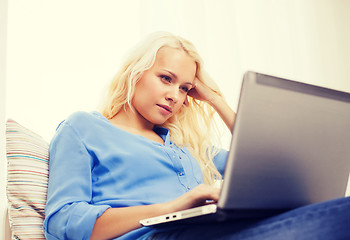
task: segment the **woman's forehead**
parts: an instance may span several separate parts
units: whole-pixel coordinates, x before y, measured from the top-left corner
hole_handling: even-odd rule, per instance
[[[179,49],[167,47],[163,47],[165,48],[161,48],[158,52],[155,60],[154,67],[167,69],[169,71],[173,72],[177,75],[179,74],[183,74],[187,76],[187,78],[189,77],[194,78],[196,71],[197,64],[195,63],[194,59],[190,56],[184,51]]]

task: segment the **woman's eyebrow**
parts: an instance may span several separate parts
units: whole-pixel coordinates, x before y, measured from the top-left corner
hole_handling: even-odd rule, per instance
[[[178,79],[177,75],[174,73],[166,69],[162,69],[162,70],[168,72],[171,76],[172,74],[173,78]],[[189,82],[186,82],[184,83],[183,84],[193,85],[193,83]]]
[[[167,72],[173,76],[173,78],[177,79],[178,78],[176,74],[166,69],[160,69]]]

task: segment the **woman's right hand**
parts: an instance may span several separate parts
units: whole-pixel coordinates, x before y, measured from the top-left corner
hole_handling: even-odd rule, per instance
[[[139,221],[143,219],[157,216],[204,205],[210,200],[213,202],[217,202],[220,193],[220,189],[207,185],[202,184],[176,199],[169,202],[150,205],[134,206],[130,207],[112,208],[107,209],[96,221],[93,230],[92,234],[90,239],[110,239],[115,238],[130,231],[141,227]]]
[[[187,209],[204,205],[208,203],[208,201],[211,203],[215,203],[218,201],[220,193],[220,189],[215,187],[203,184],[201,184],[185,194],[174,200],[166,203],[164,203],[168,209],[172,212],[179,211]]]

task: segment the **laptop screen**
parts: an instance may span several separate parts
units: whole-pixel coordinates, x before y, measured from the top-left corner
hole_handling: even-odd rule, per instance
[[[222,191],[218,205],[221,208],[238,209],[263,209],[292,208],[344,196],[348,179],[350,166],[350,94],[330,89],[248,71],[244,76],[230,150],[225,171],[225,178]]]

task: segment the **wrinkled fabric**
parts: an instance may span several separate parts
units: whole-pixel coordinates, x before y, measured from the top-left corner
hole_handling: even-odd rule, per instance
[[[184,226],[173,227],[169,229],[161,228],[155,228],[159,233],[153,233],[142,239],[157,240],[178,240],[176,239],[187,240],[197,239],[206,240],[299,240],[309,240],[314,239],[321,240],[345,240],[350,239],[350,198],[340,198],[332,200],[302,207],[292,210],[276,216],[264,219],[257,219],[233,220],[224,222],[212,223],[191,224]]]
[[[89,239],[96,219],[104,213],[108,208],[144,205],[166,202],[175,199],[203,182],[202,174],[197,160],[193,158],[187,148],[180,148],[171,141],[168,130],[164,128],[155,128],[154,130],[164,141],[164,145],[150,140],[142,136],[132,134],[114,126],[103,116],[97,112],[88,113],[84,112],[76,112],[60,124],[50,144],[49,182],[47,202],[45,211],[46,215],[44,223],[44,228],[47,239]],[[122,236],[117,239],[135,239],[155,229],[143,227]],[[214,161],[219,171],[223,172],[228,151],[223,150],[215,157]]]

